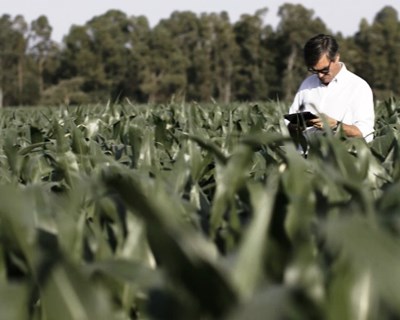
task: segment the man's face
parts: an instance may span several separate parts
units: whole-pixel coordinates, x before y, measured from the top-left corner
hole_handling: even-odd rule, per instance
[[[336,76],[340,69],[340,66],[338,62],[339,60],[339,56],[337,56],[334,60],[330,60],[327,55],[324,54],[312,68],[309,68],[309,71],[317,75],[319,79],[322,83],[326,85],[330,83],[335,76]]]

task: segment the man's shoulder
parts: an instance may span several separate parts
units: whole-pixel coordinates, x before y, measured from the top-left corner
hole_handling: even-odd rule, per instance
[[[304,79],[301,84],[299,90],[303,90],[310,89],[317,87],[320,85],[320,82],[318,78],[315,74],[313,74]]]
[[[358,84],[359,86],[371,89],[370,86],[367,81],[360,76],[348,69],[346,69],[345,76],[345,78],[353,84]]]

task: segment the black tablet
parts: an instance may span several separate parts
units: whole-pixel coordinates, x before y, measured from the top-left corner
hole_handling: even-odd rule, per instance
[[[318,116],[308,111],[304,111],[306,112],[301,112],[289,114],[285,114],[284,117],[286,119],[290,121],[290,123],[294,124],[298,124],[303,123],[308,120],[314,119],[318,118]]]

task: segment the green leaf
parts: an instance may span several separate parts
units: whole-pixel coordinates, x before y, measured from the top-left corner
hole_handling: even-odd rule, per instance
[[[28,296],[29,294],[27,286],[23,284],[11,283],[5,284],[0,282],[0,318],[10,320],[21,320],[28,319]]]
[[[48,319],[70,320],[75,319],[89,320],[93,319],[106,320],[114,318],[109,298],[105,289],[91,282],[74,266],[67,264],[56,266],[52,269],[45,284],[40,288],[44,313]]]
[[[210,259],[209,244],[185,224],[174,216],[169,205],[168,197],[160,197],[162,193],[153,191],[152,195],[157,195],[157,200],[150,200],[149,194],[145,194],[140,182],[123,171],[113,167],[113,171],[108,170],[104,172],[103,178],[106,186],[118,194],[128,207],[142,218],[146,224],[149,243],[156,259],[171,278],[172,282],[187,291],[190,296],[197,301],[198,305],[205,313],[218,317],[222,316],[236,302],[236,296],[230,285],[214,262]]]
[[[238,259],[233,275],[240,294],[243,298],[248,298],[258,289],[260,282],[263,278],[264,274],[264,265],[265,253],[268,248],[268,231],[274,207],[277,188],[279,180],[276,176],[270,176],[265,188],[257,184],[253,184],[249,185],[251,201],[253,209],[253,219],[250,224],[240,245],[238,255]]]
[[[400,267],[400,243],[399,239],[386,232],[368,217],[354,216],[354,215],[347,218],[335,219],[329,220],[324,229],[329,246],[329,248],[340,255],[336,261],[341,265],[346,262],[350,267],[354,277],[348,281],[352,281],[352,285],[351,290],[357,293],[356,289],[361,290],[358,295],[354,296],[350,305],[351,313],[355,318],[363,314],[375,314],[375,310],[370,308],[375,308],[382,302],[388,305],[395,313],[400,313],[400,278],[397,271]],[[333,273],[334,279],[345,276],[340,268]],[[364,310],[359,307],[362,305],[369,309]],[[358,288],[359,284],[365,287]]]

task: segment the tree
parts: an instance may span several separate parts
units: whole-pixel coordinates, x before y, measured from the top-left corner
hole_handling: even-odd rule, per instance
[[[201,50],[200,26],[200,22],[197,16],[193,13],[188,11],[182,12],[174,12],[166,22],[165,20],[166,26],[171,32],[171,39],[175,48],[179,48],[179,55],[181,58],[181,63],[180,67],[184,80],[181,84],[185,88],[179,88],[184,96],[190,99],[199,100],[200,96],[198,90],[198,86],[201,85],[199,75],[198,65],[196,59],[201,57]]]
[[[74,26],[64,40],[65,48],[62,54],[62,64],[60,68],[60,79],[72,79],[78,77],[84,79],[81,88],[85,93],[91,93],[94,101],[108,99],[115,101],[125,98],[144,100],[144,94],[141,88],[144,76],[144,66],[149,55],[148,42],[150,30],[148,20],[144,17],[129,17],[124,13],[118,10],[110,10],[104,14],[93,18],[84,26]],[[81,83],[80,80],[73,83]]]
[[[93,96],[93,99],[102,98],[102,92],[109,90],[109,87],[105,71],[100,57],[94,49],[94,35],[87,26],[73,26],[68,34],[64,39],[65,47],[61,54],[61,62],[58,71],[58,78],[62,80],[78,78],[83,78],[84,80],[80,88],[84,92],[91,92]]]
[[[129,19],[126,14],[118,10],[109,10],[103,15],[94,18],[87,23],[88,32],[91,36],[92,52],[96,55],[96,59],[99,63],[99,68],[103,69],[110,97],[113,101],[128,94],[125,90],[124,85],[127,72],[126,72],[129,62],[132,58],[132,49],[134,45],[131,40],[131,32],[136,28]]]
[[[186,76],[185,69],[186,63],[181,48],[174,44],[174,36],[169,27],[171,23],[167,20],[162,20],[152,31],[150,35],[149,46],[149,54],[145,66],[146,70],[141,88],[148,97],[148,102],[154,102],[165,101],[171,98],[172,95],[178,92],[184,93],[186,85]],[[174,12],[171,17],[174,19]]]
[[[191,67],[188,78],[188,86],[189,86],[192,98],[198,101],[210,101],[210,99],[215,97],[215,83],[214,79],[212,55],[213,49],[213,25],[210,21],[210,14],[202,13],[198,20],[198,37],[196,45],[193,51],[193,58]]]
[[[4,15],[0,17],[0,108],[4,105],[16,105],[20,103],[20,95],[22,88],[22,77],[21,70],[23,61],[24,39],[23,31],[20,27],[24,24],[20,15],[13,21],[9,15]]]
[[[148,68],[151,63],[148,58],[150,54],[149,41],[151,30],[147,17],[141,16],[137,17],[133,16],[129,18],[128,35],[127,34],[128,39],[125,45],[126,50],[128,50],[128,60],[125,67],[125,76],[123,81],[121,84],[121,91],[124,92],[127,97],[134,99],[140,102],[144,102],[147,101],[147,97],[141,88],[141,86],[145,79]]]
[[[18,93],[19,105],[22,105],[24,101],[24,87],[25,69],[26,55],[28,40],[28,25],[23,16],[19,15],[14,18],[13,24],[13,29],[17,31],[22,36],[18,36],[16,42],[17,40],[16,47],[16,53],[18,57],[18,65],[17,69],[18,75]]]
[[[52,27],[50,25],[47,17],[42,15],[36,20],[32,21],[30,30],[29,41],[29,53],[35,61],[36,61],[40,96],[41,96],[45,88],[44,81],[44,73],[46,64],[51,58],[53,56],[57,55],[58,50],[57,46],[55,42],[51,40]]]
[[[211,54],[212,71],[214,75],[215,91],[215,96],[221,101],[228,104],[232,99],[232,79],[234,72],[234,61],[237,59],[238,49],[235,39],[235,35],[229,20],[228,14],[224,11],[219,14],[211,14],[207,17],[211,28],[210,38],[212,47]]]
[[[379,98],[383,99],[388,96],[400,93],[400,81],[399,77],[400,71],[400,25],[397,12],[393,7],[387,6],[377,13],[371,26],[369,26],[365,20],[360,26],[360,30],[355,36],[355,42],[359,47],[362,54],[362,61],[358,61],[356,67],[359,74],[369,82],[374,89],[375,95]]]
[[[268,74],[268,66],[271,66],[272,60],[271,61],[272,53],[267,46],[267,39],[269,35],[269,29],[264,27],[263,19],[267,12],[267,8],[256,11],[255,15],[242,15],[239,20],[234,26],[235,37],[239,50],[238,58],[235,63],[234,84],[235,100],[255,100],[266,99],[268,96],[268,85],[265,78],[265,74]]]
[[[323,21],[319,18],[314,18],[314,11],[306,8],[299,4],[284,4],[279,8],[278,13],[281,19],[277,28],[275,44],[278,51],[278,60],[276,63],[278,67],[278,71],[282,76],[281,84],[282,96],[287,101],[291,100],[300,83],[306,74],[306,69],[304,66],[303,51],[303,47],[306,41],[313,36],[320,33],[327,33],[328,31]]]

